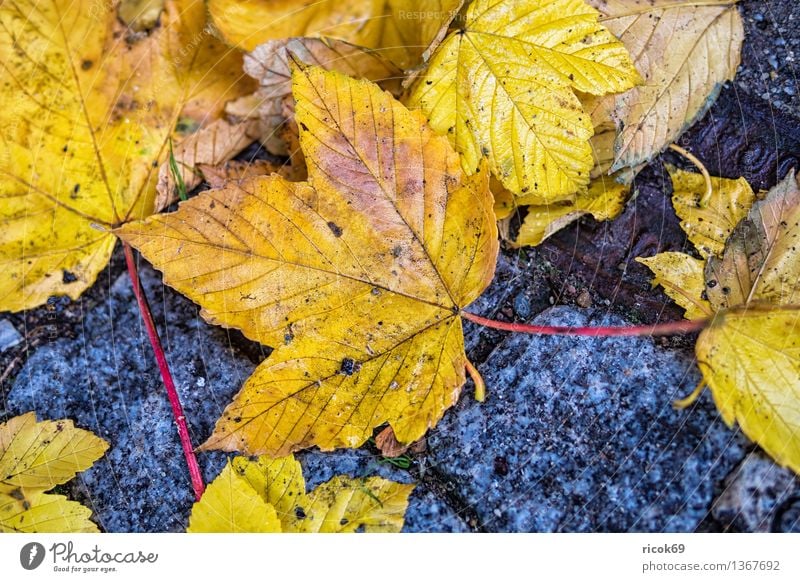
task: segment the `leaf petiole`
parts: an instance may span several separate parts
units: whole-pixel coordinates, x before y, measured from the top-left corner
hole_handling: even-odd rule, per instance
[[[707,327],[710,321],[709,319],[686,320],[659,324],[638,326],[609,326],[587,327],[555,326],[544,326],[498,321],[482,317],[462,310],[461,315],[466,319],[483,326],[498,330],[532,334],[601,337],[612,337],[621,336],[634,337],[671,335],[701,331]]]
[[[194,451],[186,420],[178,394],[175,386],[149,305],[141,284],[131,246],[123,241],[123,247],[129,275],[142,318],[144,322],[173,413],[182,447],[189,471],[192,485],[196,499],[199,501],[205,489],[204,483]]]

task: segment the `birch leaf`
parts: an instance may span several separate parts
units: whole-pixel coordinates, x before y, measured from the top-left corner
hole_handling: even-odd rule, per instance
[[[464,171],[475,172],[482,157],[487,157],[492,171],[508,189],[517,195],[530,194],[552,201],[564,200],[587,186],[593,162],[589,140],[593,134],[592,119],[583,109],[575,91],[598,95],[626,90],[640,80],[625,48],[598,20],[598,12],[580,0],[477,0],[468,6],[464,28],[451,33],[432,55],[427,73],[418,80],[409,102],[422,109],[437,132],[448,137],[462,156]]]
[[[187,529],[188,533],[276,533],[282,530],[274,507],[265,502],[246,481],[232,467],[229,461],[220,474],[207,488],[200,501],[194,504]]]
[[[601,12],[601,23],[621,40],[633,56],[636,67],[645,79],[642,84],[614,98],[614,117],[620,129],[615,145],[616,159],[612,169],[632,168],[649,161],[671,143],[710,107],[724,82],[733,78],[739,63],[744,33],[742,20],[736,7],[736,0],[586,0]]]
[[[223,415],[204,449],[235,450],[278,457],[313,444],[323,449],[360,446],[376,427],[389,422],[402,443],[418,440],[456,400],[466,377],[460,310],[474,300],[493,278],[498,246],[487,171],[465,178],[457,155],[444,137],[435,136],[419,112],[410,111],[374,84],[313,67],[295,69],[293,83],[301,145],[308,162],[309,182],[288,182],[278,176],[257,178],[223,190],[206,192],[180,205],[179,211],[120,228],[119,235],[139,249],[164,275],[164,281],[203,306],[202,314],[208,321],[240,329],[250,338],[277,348],[255,371]]]
[[[402,529],[409,496],[415,486],[396,483],[377,477],[357,479],[339,475],[307,494],[300,465],[292,456],[276,459],[235,457],[210,486],[200,501],[193,506],[188,532],[232,532],[339,533],[360,531],[371,532],[398,532]]]
[[[112,2],[57,0],[47,3],[20,0],[0,4],[0,90],[4,104],[0,111],[0,228],[0,310],[22,310],[44,303],[51,294],[76,298],[92,284],[109,259],[116,238],[107,230],[129,219],[150,214],[154,206],[156,168],[165,155],[165,144],[179,116],[199,124],[218,116],[226,99],[251,88],[238,71],[242,58],[204,33],[205,7],[201,0],[176,0],[165,3],[160,26],[149,35],[131,36],[118,19]]]
[[[748,437],[758,444],[780,464],[800,474],[800,344],[800,312],[796,309],[752,309],[725,313],[700,335],[696,347],[697,361],[723,419],[730,427],[736,422]]]
[[[37,422],[35,413],[29,412],[0,425],[0,532],[68,532],[97,531],[96,527],[89,519],[92,511],[59,495],[47,495],[46,491],[73,478],[75,474],[88,468],[109,448],[106,442],[87,431],[75,428],[71,421],[65,420]]]

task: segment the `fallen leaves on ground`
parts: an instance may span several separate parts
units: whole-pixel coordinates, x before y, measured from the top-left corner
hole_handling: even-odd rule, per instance
[[[699,186],[676,192],[676,202],[684,208],[684,226],[694,242],[709,257],[703,261],[681,253],[663,253],[651,258],[638,260],[649,266],[656,275],[655,283],[663,285],[667,293],[686,309],[686,317],[715,315],[709,325],[699,336],[696,346],[697,360],[705,383],[710,387],[715,402],[728,426],[738,423],[744,433],[782,465],[800,473],[800,353],[800,257],[796,244],[800,237],[800,187],[793,171],[788,176],[768,193],[766,199],[756,202],[751,190],[738,181],[715,179],[711,199],[707,208],[692,208],[686,201],[698,196]],[[697,184],[697,179],[682,175],[676,184]],[[723,248],[718,245],[724,232],[729,234]],[[730,226],[737,216],[741,217],[735,227]]]
[[[113,4],[86,0],[56,0],[46,3],[22,0],[0,4],[0,68],[2,72],[0,120],[0,266],[5,275],[0,280],[0,310],[20,310],[40,305],[51,295],[67,295],[74,299],[92,284],[109,259],[116,239],[109,230],[130,218],[141,218],[153,211],[157,167],[165,159],[167,141],[178,121],[197,126],[218,117],[226,100],[252,90],[249,81],[241,75],[241,56],[213,39],[206,30],[205,4],[200,0],[167,1],[158,27],[149,34],[131,32],[119,21]]]
[[[236,457],[229,461],[218,477],[209,485],[201,500],[194,504],[187,529],[191,533],[342,533],[359,531],[370,532],[399,532],[402,528],[409,498],[414,486],[391,482],[380,477],[356,478],[337,476],[307,494],[300,464],[292,455],[277,459]]]
[[[61,533],[98,532],[96,525],[90,521],[91,510],[63,496],[45,492],[72,479],[76,473],[86,470],[105,453],[109,444],[87,431],[75,428],[71,420],[37,421],[35,413],[29,412],[0,425],[0,532]]]
[[[581,0],[477,0],[468,5],[464,27],[451,33],[433,53],[427,72],[417,81],[409,103],[423,110],[435,130],[449,138],[461,155],[465,171],[474,173],[483,157],[488,158],[492,173],[515,195],[534,195],[551,202],[569,199],[588,185],[590,172],[594,164],[589,140],[593,134],[592,118],[583,108],[575,91],[597,95],[629,89],[640,80],[626,49],[598,20],[599,13]]]
[[[726,241],[739,221],[745,217],[755,201],[755,193],[744,178],[733,180],[711,176],[712,197],[703,205],[702,200],[706,190],[706,181],[701,174],[681,170],[666,166],[671,178],[673,189],[672,201],[676,213],[681,220],[682,228],[703,258],[721,254]]]
[[[402,71],[375,51],[335,39],[299,38],[290,38],[263,43],[245,56],[244,71],[259,83],[259,90],[253,95],[257,100],[256,112],[260,125],[261,140],[273,155],[290,155],[294,153],[292,145],[298,129],[294,123],[294,103],[291,90],[290,60],[296,60],[302,63],[340,72],[354,78],[366,79],[377,83],[399,96]],[[298,159],[291,162],[297,165]]]
[[[164,273],[164,282],[202,305],[202,315],[210,322],[240,329],[250,338],[277,348],[246,382],[202,448],[232,450],[277,457],[314,444],[324,450],[361,445],[380,424],[389,423],[401,444],[418,440],[455,403],[465,379],[465,359],[460,310],[476,299],[493,277],[498,245],[487,170],[466,178],[457,155],[445,138],[433,134],[420,112],[410,111],[376,85],[314,67],[294,69],[293,83],[301,145],[308,162],[309,182],[289,182],[277,176],[256,178],[222,190],[205,192],[179,206],[179,211],[125,226],[117,232]]]
[[[366,48],[379,50],[382,56],[404,69],[416,66],[442,38],[451,20],[456,16],[463,0],[377,0],[359,1],[321,0],[314,2],[303,0],[209,0],[209,10],[214,23],[224,38],[231,44],[250,52],[265,42],[293,37],[324,37],[341,40]]]
[[[742,20],[734,0],[586,0],[601,12],[600,22],[621,40],[630,52],[645,82],[620,95],[606,98],[613,101],[612,115],[620,129],[615,141],[615,160],[612,169],[632,168],[649,161],[671,143],[710,107],[724,82],[733,78],[739,64],[744,33]]]

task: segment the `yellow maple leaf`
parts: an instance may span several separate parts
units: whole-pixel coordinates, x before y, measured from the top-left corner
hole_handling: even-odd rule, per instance
[[[734,76],[738,67],[744,34],[742,20],[735,5],[737,0],[586,0],[600,11],[602,23],[625,44],[644,79],[642,84],[620,95],[608,98],[613,117],[620,128],[615,144],[613,170],[635,167],[650,160],[678,138],[683,131],[702,115],[716,98],[722,84]]]
[[[20,310],[41,304],[52,294],[76,298],[92,284],[110,256],[116,239],[108,230],[126,220],[145,216],[153,210],[156,169],[165,152],[165,145],[180,115],[200,124],[219,115],[226,99],[252,88],[240,78],[241,56],[208,36],[204,3],[200,0],[178,0],[166,2],[160,26],[149,34],[132,35],[118,20],[113,3],[88,0],[57,0],[43,4],[28,0],[0,3],[0,90],[4,104],[0,111],[0,231],[0,310]]]
[[[342,533],[359,531],[372,532],[397,532],[402,529],[408,498],[415,486],[391,482],[379,477],[356,479],[338,475],[307,494],[300,464],[292,455],[278,459],[237,457],[231,460],[193,507],[187,531],[191,533],[218,532]]]
[[[373,84],[311,66],[292,73],[301,145],[308,162],[308,183],[289,182],[277,176],[255,178],[223,190],[209,191],[180,205],[179,211],[124,226],[118,233],[164,273],[164,281],[203,306],[202,315],[211,322],[241,329],[249,338],[277,347],[271,356],[259,366],[221,418],[205,447],[279,456],[314,444],[323,449],[359,446],[381,423],[390,422],[400,442],[413,442],[422,436],[456,401],[465,379],[465,359],[460,310],[477,298],[493,277],[498,245],[487,171],[465,178],[458,157],[445,138],[435,135],[419,112],[409,110]]]
[[[89,520],[91,510],[60,495],[48,495],[47,491],[72,479],[75,474],[88,468],[109,448],[106,442],[87,431],[75,428],[71,421],[65,420],[37,422],[35,413],[29,412],[0,425],[0,532],[97,532],[97,527]]]
[[[426,74],[418,80],[409,101],[424,111],[435,131],[448,136],[461,155],[465,171],[474,173],[483,157],[487,157],[492,171],[508,189],[517,195],[531,194],[552,201],[567,199],[587,186],[593,161],[589,140],[593,133],[592,119],[584,110],[574,91],[601,94],[626,90],[640,80],[625,47],[598,21],[598,12],[580,0],[476,0],[467,8],[465,25],[446,38],[433,54]]]
[[[337,0],[321,0],[314,2],[303,0],[208,0],[209,11],[216,27],[229,43],[249,51],[268,41],[285,39],[289,37],[326,37],[340,39],[366,48],[379,49],[382,55],[403,69],[414,67],[443,36],[449,23],[457,14],[463,0],[371,0],[356,2],[344,2]]]

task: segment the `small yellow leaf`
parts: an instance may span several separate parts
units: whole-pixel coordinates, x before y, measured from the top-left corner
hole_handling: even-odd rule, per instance
[[[207,488],[200,501],[194,504],[190,517],[187,532],[193,533],[281,533],[281,524],[272,505],[266,503],[242,476],[232,468],[229,460],[221,473]]]
[[[143,223],[126,225],[117,232],[164,272],[164,281],[203,306],[202,315],[211,322],[241,329],[248,337],[277,348],[246,382],[203,448],[282,456],[304,447],[356,447],[370,437],[374,428],[388,422],[401,442],[417,441],[455,403],[466,378],[460,310],[477,298],[492,279],[498,250],[497,232],[486,170],[465,179],[457,156],[444,137],[436,136],[418,111],[410,111],[375,85],[316,67],[296,68],[293,79],[302,148],[308,160],[309,182],[291,183],[277,176],[252,179],[223,190],[207,192],[180,205],[176,213],[152,217]]]
[[[705,261],[680,252],[664,252],[648,258],[637,257],[636,261],[647,266],[654,274],[653,284],[662,286],[666,294],[685,310],[685,319],[698,319],[710,316],[712,312],[710,304],[702,295],[705,289],[704,270]]]
[[[62,496],[46,494],[46,491],[73,478],[75,474],[88,468],[109,448],[106,442],[87,431],[75,428],[71,420],[45,421],[37,422],[35,413],[29,412],[0,425],[0,532],[97,532],[97,527],[89,520],[91,510]]]
[[[396,483],[377,477],[356,479],[339,475],[307,494],[300,464],[291,456],[272,460],[265,457],[254,459],[235,457],[208,488],[200,501],[193,505],[188,532],[269,532],[300,533],[339,533],[360,531],[373,532],[399,532],[402,528],[409,497],[415,486]]]
[[[710,327],[701,333],[696,346],[698,364],[724,420],[730,426],[737,422],[746,436],[758,444],[780,464],[800,474],[800,344],[800,312],[796,309],[770,309],[752,308],[746,311],[734,311],[721,314]]]
[[[586,0],[602,13],[601,22],[625,44],[644,79],[642,84],[618,96],[607,98],[614,103],[614,117],[621,129],[616,141],[616,160],[612,169],[632,168],[649,161],[671,143],[708,108],[715,99],[722,84],[734,76],[738,66],[744,33],[742,21],[734,0]]]
[[[667,166],[673,185],[673,195],[672,200],[676,213],[681,220],[681,226],[703,258],[722,254],[725,243],[739,221],[745,217],[755,201],[755,194],[745,178],[735,180],[715,177],[711,177],[712,195],[705,206],[701,206],[700,202],[706,191],[706,181],[700,173],[689,172]]]
[[[75,428],[71,420],[47,421],[38,422],[33,411],[0,424],[0,485],[4,486],[48,490],[73,478],[75,474],[88,468],[105,453],[108,447],[107,443],[90,432]]]
[[[598,178],[592,182],[586,192],[578,194],[574,202],[545,205],[532,205],[527,207],[527,214],[519,230],[514,246],[536,246],[558,231],[584,215],[589,214],[599,221],[614,219],[622,212],[629,188],[608,178]]]
[[[127,219],[143,217],[153,211],[156,167],[165,157],[167,140],[181,115],[201,124],[219,115],[226,99],[251,90],[249,80],[240,75],[241,57],[205,32],[206,15],[203,0],[166,0],[160,26],[148,35],[132,36],[117,18],[115,3],[92,0],[55,0],[46,3],[20,0],[0,3],[0,60],[2,71],[0,121],[0,261],[0,310],[16,311],[40,305],[52,295],[67,295],[74,299],[90,286],[108,261],[116,240],[109,230]]]
[[[295,510],[295,519],[287,531],[307,533],[349,533],[362,530],[368,533],[389,532],[398,532],[402,529],[409,496],[415,486],[396,483],[377,477],[359,479],[337,476],[318,487],[308,495],[302,506],[302,513]]]
[[[628,89],[640,80],[625,48],[598,20],[598,12],[580,0],[477,0],[468,6],[464,27],[450,34],[433,54],[428,71],[417,81],[409,103],[422,109],[437,132],[448,137],[461,154],[465,172],[475,172],[481,158],[488,157],[492,172],[516,195],[532,194],[550,201],[564,200],[588,185],[593,162],[589,138],[593,135],[592,119],[583,109],[575,91],[599,95]]]
[[[746,217],[734,229],[727,242],[721,257],[710,256],[706,269],[706,293],[715,310],[743,305],[752,301],[764,301],[779,305],[796,305],[800,303],[800,253],[797,246],[800,239],[800,187],[792,170],[786,178],[772,189],[765,199],[754,204]]]
[[[46,494],[40,491],[23,491],[16,489],[10,494],[0,492],[0,533],[98,533],[98,528],[90,519],[92,513],[90,509],[61,495]]]
[[[363,47],[380,50],[381,54],[402,68],[409,68],[419,64],[419,60],[441,39],[449,23],[458,12],[463,0],[371,0],[356,2],[344,2],[337,0],[320,0],[312,3],[307,0],[209,0],[208,6],[213,22],[227,42],[248,51],[265,42],[293,37],[326,37],[344,40]]]

